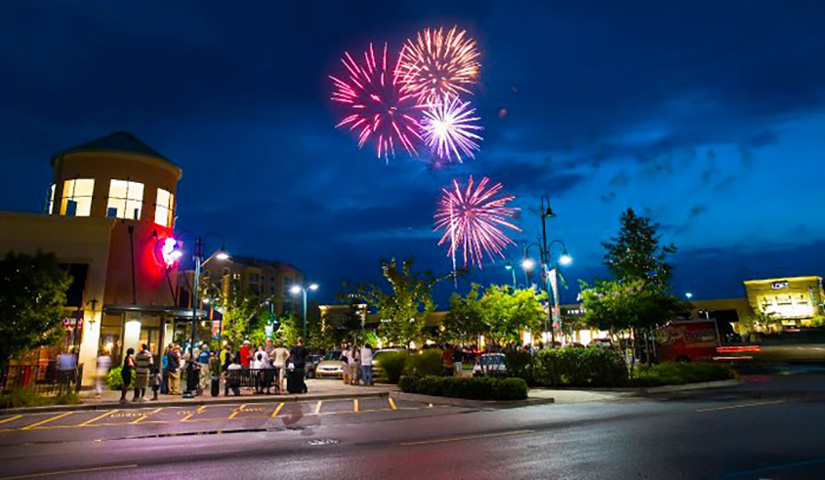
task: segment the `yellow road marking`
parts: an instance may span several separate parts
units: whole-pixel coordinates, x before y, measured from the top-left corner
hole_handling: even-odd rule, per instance
[[[314,412],[316,415],[320,413],[321,407],[324,401],[320,400],[318,402],[317,400],[316,406]]]
[[[476,439],[491,438],[506,436],[520,435],[534,432],[534,430],[519,430],[515,431],[488,434],[472,435],[465,436],[430,440],[400,443],[403,446],[410,446],[445,443],[453,442]]]
[[[206,406],[205,405],[201,405],[196,411],[197,414],[199,414],[203,412],[205,410]]]
[[[17,415],[1,420],[0,419],[0,424],[5,423],[16,420],[23,417],[23,415]]]
[[[782,400],[764,402],[760,402],[741,404],[718,407],[713,407],[697,409],[697,412],[708,412],[728,410],[732,409],[754,407],[772,405],[786,403],[786,400],[782,399]]]
[[[60,414],[35,423],[24,427],[23,426],[22,430],[26,430],[31,429],[36,427],[64,417],[70,415],[75,412],[65,412]]]
[[[272,413],[270,417],[271,418],[276,418],[285,404],[285,402],[280,402],[275,408]]]
[[[138,418],[131,422],[132,424],[136,424],[140,423],[150,415],[156,413],[160,412],[162,410],[162,406],[150,412],[144,413]]]
[[[136,468],[138,464],[132,464],[130,465],[125,465],[102,467],[97,467],[81,469],[67,470],[40,473],[5,477],[0,477],[0,480],[13,480],[35,478],[49,476],[74,474],[79,473],[88,473],[102,471]]]
[[[240,412],[244,411],[244,407],[247,405],[241,405],[236,409],[228,416],[227,420],[231,420],[237,416]]]
[[[391,397],[388,396],[387,398],[389,405],[392,410],[396,410],[397,409],[396,405],[394,401]]]
[[[355,399],[353,399],[353,405],[354,411],[355,413],[359,412],[359,402],[357,398]]]
[[[194,414],[195,413],[191,412],[187,414],[180,420],[181,423],[185,422],[191,418]]]

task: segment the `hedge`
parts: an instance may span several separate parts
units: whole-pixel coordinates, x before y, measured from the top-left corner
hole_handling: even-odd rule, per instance
[[[528,387],[526,382],[520,378],[502,378],[480,377],[476,378],[454,377],[441,377],[428,375],[423,377],[403,376],[400,380],[398,385],[403,392],[437,396],[482,400],[506,401],[511,400],[523,400],[527,398]]]
[[[566,348],[562,349],[545,350],[533,355],[523,351],[514,351],[506,353],[508,374],[524,379],[529,385],[549,387],[564,386],[612,387],[626,385],[628,380],[627,370],[622,358],[613,350],[597,348]]]
[[[376,359],[380,365],[380,380],[389,383],[398,383],[398,382],[404,371],[407,359],[407,353],[403,351],[397,352],[385,352],[376,357]]]
[[[668,362],[639,368],[636,372],[631,382],[633,386],[644,387],[650,387],[666,385],[679,385],[683,384],[724,380],[733,378],[734,374],[730,368],[718,364],[706,363]]]

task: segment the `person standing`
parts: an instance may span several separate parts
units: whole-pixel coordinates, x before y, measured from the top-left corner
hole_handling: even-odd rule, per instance
[[[106,378],[108,375],[112,362],[111,358],[105,351],[97,358],[96,367],[95,389],[96,393],[95,398],[101,398]]]
[[[122,389],[122,393],[120,401],[122,403],[126,403],[127,401],[126,395],[131,385],[133,376],[133,370],[135,366],[134,352],[134,348],[128,348],[124,358],[121,371]]]
[[[285,390],[284,379],[285,381],[286,367],[286,363],[290,354],[289,350],[284,347],[283,342],[279,340],[277,346],[273,351],[274,357],[274,366],[277,371],[278,385],[277,389],[280,393]]]
[[[349,362],[347,366],[349,370],[349,375],[350,385],[357,385],[358,381],[359,374],[360,368],[360,350],[354,343],[350,350],[349,355]]]
[[[131,401],[146,401],[145,395],[150,373],[153,366],[152,356],[146,343],[142,343],[141,346],[141,350],[135,357],[135,369],[136,377],[135,382],[134,397]]]
[[[199,395],[204,391],[208,391],[210,387],[210,362],[211,354],[209,346],[207,343],[203,343],[197,357],[197,360],[200,374],[198,387]]]
[[[154,370],[150,382],[153,394],[153,398],[150,400],[157,401],[158,399],[158,394],[160,389],[163,382],[163,377],[159,368],[154,368]]]
[[[443,349],[442,354],[443,376],[448,377],[453,375],[454,363],[454,350],[450,344],[445,344]]]
[[[171,395],[180,395],[180,364],[181,358],[179,349],[177,344],[174,343],[169,346],[167,354],[168,360],[167,370],[168,378],[168,393]]]
[[[342,346],[342,352],[341,350],[340,360],[342,364],[342,380],[344,385],[350,384],[350,376],[349,365],[351,352],[346,341]]]
[[[455,376],[460,377],[463,375],[463,358],[464,354],[461,348],[457,346],[454,350],[453,357],[454,368],[455,372]]]
[[[367,343],[360,351],[360,359],[362,380],[364,385],[373,385],[372,374],[372,359],[373,353],[370,344]]]
[[[299,337],[295,345],[290,350],[289,362],[292,363],[293,369],[291,373],[295,388],[290,390],[290,382],[288,379],[288,390],[292,393],[306,393],[307,389],[304,380],[305,375],[306,359],[309,353],[303,342],[303,339]]]
[[[271,338],[267,338],[265,342],[265,351],[269,357],[272,357],[275,347]]]

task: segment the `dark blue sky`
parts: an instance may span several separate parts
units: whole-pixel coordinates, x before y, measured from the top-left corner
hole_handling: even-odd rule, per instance
[[[600,242],[616,233],[620,211],[630,206],[662,223],[664,238],[677,244],[675,287],[703,299],[742,295],[743,278],[823,273],[825,234],[822,211],[825,134],[825,3],[818,1],[742,1],[540,2],[369,2],[43,1],[10,0],[0,3],[0,158],[3,168],[0,210],[41,211],[51,177],[49,159],[54,152],[118,130],[129,130],[185,169],[179,188],[179,228],[223,231],[231,251],[295,263],[322,285],[321,300],[331,301],[343,281],[377,281],[380,257],[415,255],[420,266],[446,273],[450,264],[431,227],[438,190],[456,176],[489,175],[517,197],[524,234],[516,237],[533,241],[538,231],[538,195],[548,193],[558,217],[549,224],[551,238],[563,238],[576,262],[567,271],[568,280],[604,275]],[[480,42],[482,71],[475,97],[485,130],[481,153],[463,165],[434,169],[426,157],[414,159],[401,155],[386,165],[369,150],[359,150],[348,132],[333,129],[341,111],[328,100],[331,74],[344,50],[360,51],[371,41],[399,48],[405,38],[423,27],[455,24],[467,29]],[[464,281],[509,281],[501,263],[488,265]],[[515,260],[521,256],[520,246],[506,252]],[[444,285],[438,297],[441,305],[451,286]]]

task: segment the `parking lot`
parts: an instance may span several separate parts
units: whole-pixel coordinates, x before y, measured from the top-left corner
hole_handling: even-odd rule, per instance
[[[366,398],[258,403],[169,407],[152,407],[140,408],[42,413],[8,414],[0,416],[0,446],[28,442],[48,442],[184,435],[200,433],[225,433],[243,431],[290,429],[303,429],[328,424],[357,423],[456,413],[469,410],[393,399],[389,397]]]

